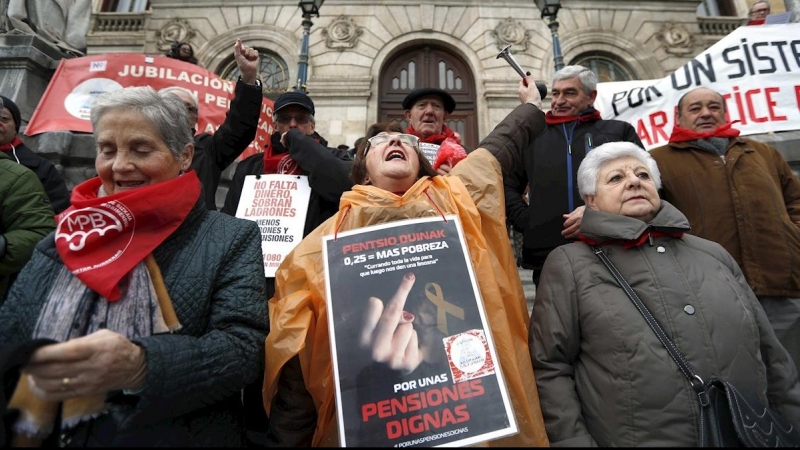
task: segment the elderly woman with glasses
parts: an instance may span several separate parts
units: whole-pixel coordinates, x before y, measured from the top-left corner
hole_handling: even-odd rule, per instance
[[[178,95],[157,92],[149,87],[132,87],[102,94],[92,105],[91,116],[97,147],[95,166],[99,176],[74,187],[70,208],[58,216],[56,232],[39,243],[32,258],[20,274],[0,312],[0,345],[12,346],[35,340],[55,341],[36,350],[24,368],[9,406],[21,412],[13,427],[16,445],[101,447],[204,446],[241,446],[244,438],[241,389],[258,377],[263,367],[263,347],[267,325],[260,233],[257,224],[205,209],[198,177],[189,169],[194,151],[187,110]]]
[[[463,225],[476,278],[488,317],[520,431],[518,435],[493,441],[489,445],[546,445],[532,370],[527,355],[527,307],[505,226],[503,207],[502,171],[521,161],[521,153],[545,126],[539,94],[531,78],[520,83],[519,96],[523,103],[510,113],[481,144],[446,176],[437,175],[420,151],[418,137],[402,133],[393,126],[371,138],[355,157],[351,176],[356,185],[342,196],[339,212],[306,237],[284,261],[276,275],[276,295],[269,301],[271,330],[266,343],[267,366],[265,371],[264,402],[270,414],[271,435],[278,445],[337,445],[337,433],[332,364],[327,322],[325,278],[321,238],[326,235],[409,218],[456,214]],[[410,372],[421,362],[409,361],[403,371]]]
[[[661,447],[698,446],[700,406],[696,392],[635,305],[591,247],[601,248],[702,380],[723,379],[759,398],[795,426],[800,425],[800,386],[795,365],[777,339],[762,308],[732,257],[719,244],[687,234],[691,228],[685,216],[668,202],[659,199],[660,176],[655,160],[643,149],[629,142],[610,142],[595,148],[582,162],[577,174],[578,186],[587,206],[580,228],[580,242],[564,245],[551,252],[545,263],[530,323],[530,349],[549,441],[558,446],[656,446]]]

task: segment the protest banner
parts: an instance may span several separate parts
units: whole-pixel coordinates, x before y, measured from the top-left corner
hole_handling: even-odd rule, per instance
[[[633,125],[647,150],[667,144],[675,122],[677,101],[690,90],[700,87],[708,87],[721,93],[725,99],[729,120],[740,121],[734,125],[744,135],[748,135],[800,129],[800,24],[741,26],[664,79],[603,83],[597,85],[598,94],[594,105],[601,113],[603,118],[627,121]]]
[[[346,446],[404,447],[417,446],[456,446],[469,445],[514,434],[518,429],[458,217],[450,214],[444,219],[439,217],[412,219],[368,227],[323,237],[323,255],[325,264],[329,327],[337,404],[340,445]],[[385,363],[373,361],[373,355],[387,351],[393,355],[406,355],[406,367],[396,371]]]
[[[198,133],[214,133],[224,121],[234,94],[235,83],[220,78],[215,74],[199,66],[163,56],[150,56],[132,53],[104,54],[61,60],[59,65],[25,129],[25,134],[29,136],[51,131],[69,131],[91,133],[90,113],[92,104],[97,96],[105,92],[132,86],[150,86],[157,90],[172,86],[184,87],[195,93],[199,101]],[[239,159],[264,151],[270,144],[270,137],[274,130],[272,100],[264,97],[256,137]]]
[[[263,174],[246,176],[236,213],[236,217],[255,221],[260,228],[262,240],[262,253],[266,277],[275,277],[275,273],[281,262],[302,239],[311,191],[307,175]]]

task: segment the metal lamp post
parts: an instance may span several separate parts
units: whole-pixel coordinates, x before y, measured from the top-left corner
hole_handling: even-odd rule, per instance
[[[309,43],[310,29],[313,24],[311,20],[312,17],[319,17],[319,10],[325,0],[300,0],[299,5],[302,11],[303,19],[302,23],[303,31],[301,50],[298,67],[298,78],[293,90],[306,93],[306,84],[308,72],[309,48]]]
[[[548,26],[550,28],[552,36],[555,68],[556,72],[564,67],[563,58],[561,51],[558,33],[558,29],[559,25],[556,19],[558,12],[561,7],[561,0],[535,0],[537,6],[541,12],[541,19],[547,18],[549,19]]]

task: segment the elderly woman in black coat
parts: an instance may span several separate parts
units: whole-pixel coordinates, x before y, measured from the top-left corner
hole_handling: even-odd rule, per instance
[[[241,389],[258,376],[263,366],[263,347],[268,325],[259,230],[256,223],[205,210],[199,180],[190,168],[193,147],[187,110],[180,98],[170,93],[157,93],[150,87],[132,87],[102,94],[92,106],[91,115],[97,146],[96,167],[98,176],[74,188],[71,207],[59,216],[57,230],[38,245],[31,261],[22,271],[0,312],[0,345],[15,345],[33,339],[50,339],[58,342],[38,349],[23,370],[9,407],[21,412],[14,426],[14,443],[79,446],[234,446],[243,444]]]

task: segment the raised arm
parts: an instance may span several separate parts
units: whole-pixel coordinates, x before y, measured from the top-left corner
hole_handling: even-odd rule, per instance
[[[522,152],[529,147],[533,140],[545,129],[546,125],[544,114],[541,110],[541,100],[540,95],[531,77],[528,77],[520,81],[518,92],[522,104],[509,113],[479,145],[479,147],[487,150],[494,155],[499,162],[504,173],[510,172],[516,166],[522,163]]]
[[[261,84],[257,79],[259,60],[258,51],[243,44],[238,38],[234,48],[234,57],[241,74],[241,78],[236,84],[235,93],[225,120],[213,136],[213,158],[220,171],[225,170],[249,145],[254,139],[256,134],[263,100]]]

